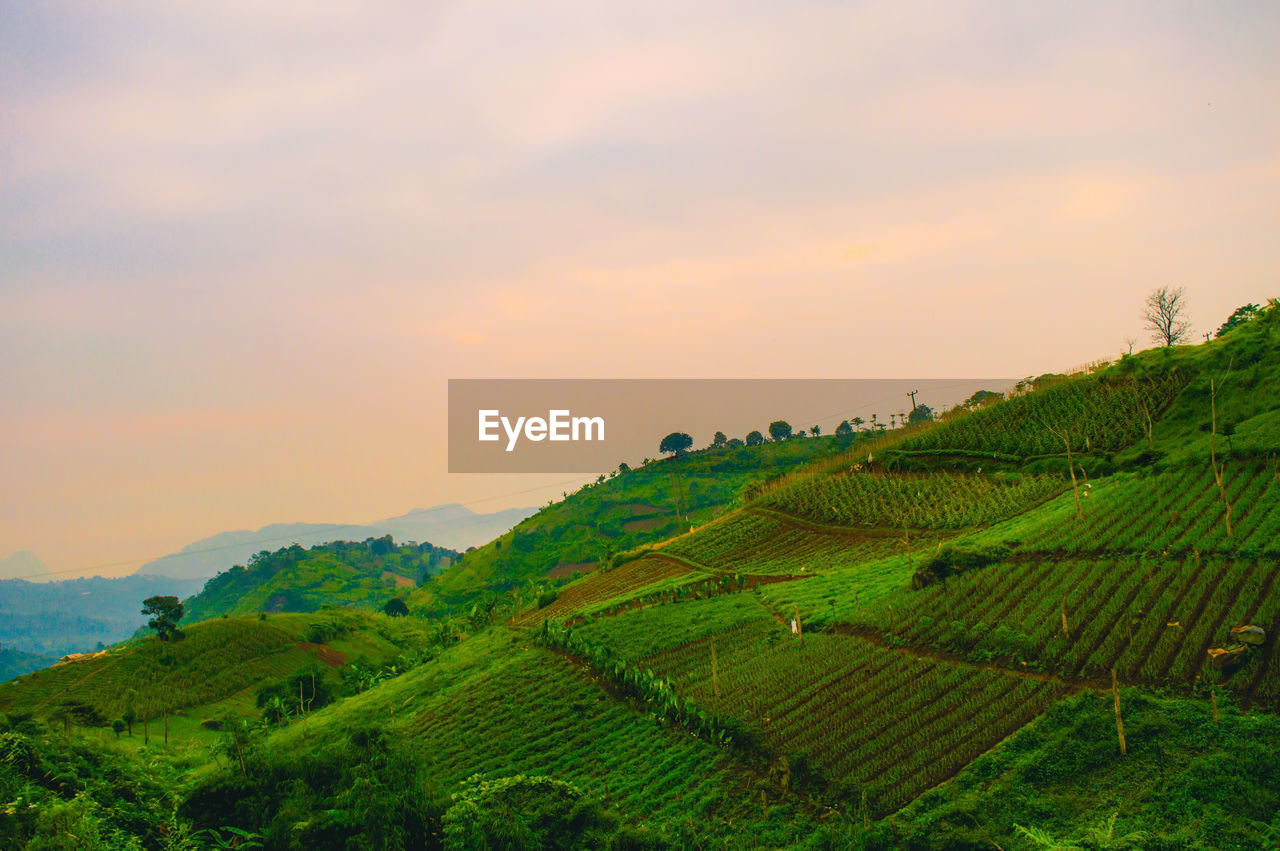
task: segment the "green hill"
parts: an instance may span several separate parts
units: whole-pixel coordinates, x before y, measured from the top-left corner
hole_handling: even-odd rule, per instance
[[[589,572],[616,554],[672,536],[682,530],[682,520],[677,519],[677,485],[682,488],[688,522],[694,525],[707,522],[752,491],[815,459],[827,457],[847,449],[851,439],[829,436],[764,443],[756,446],[714,447],[687,453],[674,465],[671,459],[650,462],[635,468],[626,468],[551,503],[506,534],[471,552],[412,595],[409,604],[423,613],[439,614],[472,601],[484,589],[501,591],[534,582],[566,578],[577,572]]]
[[[1280,304],[1208,344],[1145,352],[1081,375],[1048,377],[1004,399],[944,412],[933,422],[846,442],[824,438],[694,453],[680,462],[692,523],[677,521],[673,462],[652,463],[579,490],[425,582],[410,595],[411,618],[349,611],[207,619],[172,647],[152,639],[0,686],[0,706],[13,730],[0,743],[0,783],[69,804],[76,796],[40,785],[38,767],[78,757],[73,735],[53,736],[75,700],[115,716],[145,694],[150,713],[187,714],[179,745],[141,748],[190,771],[167,792],[149,792],[183,829],[229,844],[233,835],[276,848],[801,848],[805,849],[1274,848],[1280,832],[1280,662],[1276,651],[1280,622]],[[349,565],[324,550],[269,555],[226,582],[225,600],[248,611],[294,587],[346,570],[372,577],[370,549]],[[306,711],[309,671],[340,699]],[[377,590],[362,579],[333,601],[371,606]],[[87,727],[80,713],[76,736],[111,747],[110,733]],[[240,720],[215,733],[194,722],[223,716]],[[156,824],[153,813],[128,835],[142,836]]]
[[[248,566],[236,566],[209,580],[201,591],[185,602],[188,621],[197,621],[225,614],[250,614],[260,612],[310,612],[333,607],[379,608],[393,597],[403,596],[460,557],[457,552],[427,544],[395,544],[390,535],[361,542],[339,541],[303,548],[297,544],[271,552],[263,551],[249,560]]]

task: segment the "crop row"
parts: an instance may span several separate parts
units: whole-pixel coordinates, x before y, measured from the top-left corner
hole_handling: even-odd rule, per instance
[[[1129,682],[1188,685],[1204,672],[1208,648],[1230,643],[1229,628],[1256,621],[1270,631],[1280,624],[1280,595],[1275,586],[1275,562],[1238,562],[1227,558],[1190,555],[1180,560],[1132,557],[1115,560],[1027,560],[964,574],[917,592],[901,592],[852,620],[855,624],[887,633],[902,643],[967,654],[972,658],[1025,662],[1070,676],[1100,677],[1114,667]],[[1263,671],[1258,676],[1268,690],[1275,674]],[[1248,685],[1247,676],[1232,678],[1235,686]]]
[[[1071,437],[1073,451],[1116,451],[1134,443],[1145,435],[1149,417],[1153,420],[1184,386],[1186,377],[1174,371],[1158,377],[1141,379],[1100,377],[1074,378],[1046,389],[1000,402],[906,440],[900,448],[907,451],[957,451],[998,453],[1020,457],[1064,453],[1063,431]]]
[[[545,607],[526,610],[514,620],[515,625],[532,626],[541,622],[561,620],[586,607],[599,603],[616,599],[620,601],[641,594],[647,587],[688,576],[691,580],[706,576],[671,560],[652,557],[643,557],[611,569],[598,571],[560,590],[555,600]]]
[[[1063,490],[1066,483],[1058,476],[979,475],[939,473],[931,474],[895,474],[849,470],[839,475],[813,477],[768,494],[760,504],[819,522],[850,526],[875,526],[898,528],[958,529],[986,524],[1016,514]]]
[[[759,575],[802,575],[838,571],[936,541],[937,535],[915,535],[901,532],[882,535],[862,535],[841,530],[823,530],[807,528],[777,517],[745,510],[664,546],[663,551],[685,558],[715,571]]]
[[[612,699],[577,666],[560,657],[534,650],[427,704],[405,730],[410,746],[420,748],[443,784],[455,783],[478,771],[498,776],[522,773],[555,776],[621,805],[624,809],[655,825],[674,825],[691,817],[746,822],[761,812],[758,799],[741,793],[738,766],[712,745],[658,724]]]
[[[1231,507],[1231,535],[1227,534],[1226,511],[1214,476],[1207,467],[1184,468],[1170,472],[1145,475],[1120,475],[1098,482],[1083,505],[1083,517],[1064,516],[1034,535],[1025,545],[1039,549],[1076,553],[1101,551],[1195,549],[1202,551],[1254,551],[1259,554],[1280,554],[1280,480],[1267,465],[1256,462],[1228,462],[1223,476],[1227,499]]]
[[[700,705],[749,724],[776,753],[805,757],[818,768],[834,795],[856,802],[865,790],[873,812],[890,812],[947,777],[1049,705],[1063,691],[1060,686],[968,665],[956,665],[883,649],[857,637],[819,634],[796,637],[779,625],[757,619],[656,654],[642,661]]]

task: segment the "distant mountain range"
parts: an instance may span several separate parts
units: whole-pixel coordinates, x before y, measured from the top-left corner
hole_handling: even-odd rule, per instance
[[[0,580],[20,579],[39,576],[46,573],[48,569],[44,563],[32,552],[24,550],[15,553],[0,561]]]
[[[359,540],[391,534],[397,542],[431,543],[437,546],[460,551],[486,543],[504,533],[538,509],[531,507],[509,509],[487,514],[479,514],[459,504],[447,504],[425,509],[416,509],[403,515],[365,525],[316,524],[310,523],[274,524],[255,530],[227,531],[192,543],[178,552],[146,563],[134,575],[166,576],[185,579],[208,579],[237,564],[243,565],[253,555],[263,550],[272,551],[297,543],[305,547],[336,540]]]
[[[208,579],[264,550],[275,551],[297,543],[305,547],[337,540],[361,541],[390,534],[399,543],[413,541],[461,551],[496,538],[538,509],[518,508],[480,515],[457,503],[421,509],[369,525],[314,524],[271,524],[255,531],[228,531],[197,541],[175,553],[144,564],[133,575],[115,578],[93,577],[59,581],[26,581],[45,578],[48,569],[34,553],[22,550],[0,561],[0,644],[6,652],[0,672],[12,676],[68,653],[91,651],[99,644],[110,645],[129,637],[147,622],[141,611],[142,599],[156,594],[174,595],[184,599],[200,591]]]
[[[32,582],[16,579],[0,581],[0,646],[29,653],[55,657],[94,649],[98,644],[109,645],[129,637],[148,620],[141,613],[142,601],[149,596],[161,594],[184,598],[198,591],[205,581],[200,579],[182,579],[160,576],[129,576],[114,578],[94,577],[52,582]]]

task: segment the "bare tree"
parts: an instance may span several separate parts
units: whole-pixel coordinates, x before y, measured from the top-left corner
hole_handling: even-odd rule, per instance
[[[1189,339],[1191,333],[1190,324],[1185,318],[1186,306],[1185,290],[1181,288],[1160,287],[1152,292],[1146,301],[1144,317],[1147,323],[1145,327],[1152,332],[1152,338],[1167,348]]]

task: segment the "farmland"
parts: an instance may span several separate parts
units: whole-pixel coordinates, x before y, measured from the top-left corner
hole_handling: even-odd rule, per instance
[[[1066,453],[1068,443],[1076,452],[1117,451],[1145,438],[1149,426],[1185,385],[1189,377],[1184,371],[1172,370],[1148,377],[1095,376],[1065,380],[1040,391],[1024,394],[979,410],[903,442],[899,448],[903,452],[1003,455],[1018,458]]]
[[[787,757],[789,770],[812,764],[830,798],[861,803],[863,792],[873,814],[888,813],[946,777],[1044,709],[1065,690],[1064,684],[889,651],[857,637],[816,633],[801,638],[774,620],[756,601],[725,598],[670,605],[624,615],[584,628],[583,633],[664,678],[696,705],[746,725],[756,733],[775,757]]]

